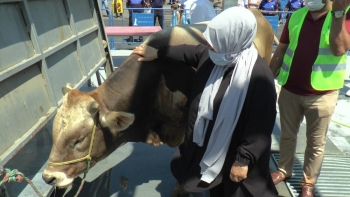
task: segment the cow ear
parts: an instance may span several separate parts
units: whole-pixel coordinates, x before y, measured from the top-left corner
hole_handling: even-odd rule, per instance
[[[64,95],[69,92],[69,91],[73,89],[73,88],[72,84],[68,83],[67,83],[65,87],[62,87],[62,91],[63,95]]]
[[[126,129],[133,123],[134,119],[134,114],[124,112],[120,112],[110,111],[101,117],[101,123],[104,127],[108,127],[112,133],[113,137],[116,137],[116,135],[118,132]]]

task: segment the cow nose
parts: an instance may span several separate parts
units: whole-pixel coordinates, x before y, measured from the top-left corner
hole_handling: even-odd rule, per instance
[[[56,178],[54,177],[45,177],[43,174],[42,176],[43,180],[48,184],[53,185],[56,183]]]

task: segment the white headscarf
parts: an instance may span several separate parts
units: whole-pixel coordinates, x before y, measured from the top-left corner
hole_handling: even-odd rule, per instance
[[[201,180],[210,183],[214,180],[221,171],[231,140],[232,135],[240,115],[245,99],[250,80],[251,73],[257,58],[258,53],[253,43],[257,29],[256,19],[250,10],[240,7],[232,7],[224,11],[210,21],[205,32],[203,34],[210,45],[215,49],[218,54],[226,54],[222,57],[229,63],[223,66],[215,65],[207,82],[200,100],[198,113],[194,128],[193,141],[202,147],[209,121],[213,119],[213,102],[218,90],[225,72],[228,68],[235,65],[229,86],[227,88],[221,103],[218,113],[209,141],[206,151],[200,163],[202,177]]]

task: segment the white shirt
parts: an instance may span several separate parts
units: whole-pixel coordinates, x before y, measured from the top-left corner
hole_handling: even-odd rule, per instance
[[[190,23],[192,24],[201,22],[205,21],[209,21],[215,17],[216,15],[216,13],[213,6],[213,3],[208,0],[195,0],[192,5],[190,9]]]
[[[195,0],[191,0],[183,1],[185,0],[181,1],[183,2],[184,8],[183,7],[184,11],[182,17],[188,19],[192,18],[190,16],[190,9]]]
[[[248,6],[248,0],[238,0],[238,5],[239,7],[243,7]]]

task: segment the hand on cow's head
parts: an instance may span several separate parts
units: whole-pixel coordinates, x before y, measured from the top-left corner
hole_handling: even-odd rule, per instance
[[[133,54],[136,54],[141,56],[143,57],[138,58],[138,61],[151,61],[158,58],[158,50],[152,47],[145,45],[140,45],[133,50]]]

